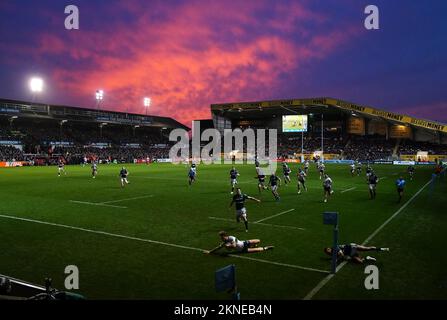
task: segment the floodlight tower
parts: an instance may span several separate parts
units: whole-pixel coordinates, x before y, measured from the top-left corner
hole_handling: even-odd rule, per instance
[[[97,90],[95,94],[96,104],[96,108],[99,110],[100,103],[103,99],[104,95],[104,91],[100,89],[98,90]]]
[[[147,116],[148,113],[148,108],[150,107],[151,103],[151,99],[149,97],[145,97],[143,100],[144,108],[145,106],[145,112]]]
[[[29,82],[29,87],[32,93],[32,100],[34,101],[36,97],[36,94],[41,93],[43,90],[43,79],[42,79],[38,77],[32,77]]]

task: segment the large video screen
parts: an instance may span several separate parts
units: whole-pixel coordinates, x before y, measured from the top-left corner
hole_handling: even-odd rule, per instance
[[[282,132],[307,132],[308,120],[308,119],[307,115],[284,115],[282,119]]]

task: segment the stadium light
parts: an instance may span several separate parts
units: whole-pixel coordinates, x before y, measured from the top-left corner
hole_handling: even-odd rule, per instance
[[[104,91],[100,89],[96,91],[95,96],[96,101],[97,105],[97,109],[99,109],[100,102],[103,100],[104,95]]]
[[[96,100],[103,100],[103,96],[104,94],[103,90],[97,90],[96,93]]]
[[[145,97],[143,100],[143,103],[145,108],[146,116],[148,112],[148,110],[149,106],[150,108],[151,103],[151,99],[149,97]]]
[[[31,77],[29,84],[31,92],[35,93],[39,93],[43,91],[43,81],[41,78],[33,77],[32,79]]]

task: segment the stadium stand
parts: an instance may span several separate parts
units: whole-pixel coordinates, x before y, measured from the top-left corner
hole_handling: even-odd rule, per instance
[[[368,111],[365,107],[325,98],[317,99],[259,102],[235,104],[211,105],[213,120],[200,120],[202,130],[213,127],[221,130],[225,128],[239,128],[243,130],[249,128],[278,129],[278,157],[292,159],[300,157],[302,142],[304,154],[311,158],[323,149],[325,155],[330,155],[332,159],[370,161],[415,160],[421,159],[421,152],[433,157],[447,155],[446,134],[447,126],[411,118],[403,125],[396,124],[397,115],[387,113],[379,118],[380,110],[373,109]],[[169,132],[176,128],[187,128],[171,118],[167,118],[63,106],[54,106],[10,100],[0,100],[0,161],[6,162],[23,161],[38,165],[55,164],[61,157],[66,163],[74,164],[83,162],[85,157],[90,161],[111,162],[141,162],[162,160],[168,158],[172,142],[168,141]],[[282,132],[281,116],[293,114],[293,112],[308,116],[308,126],[305,133],[295,132]],[[359,115],[363,109],[363,118]],[[321,132],[323,123],[323,141]],[[282,105],[288,103],[287,109]]]
[[[432,162],[438,159],[446,159],[447,151],[447,125],[439,122],[416,118],[332,98],[293,99],[212,104],[211,111],[215,127],[223,133],[225,129],[242,128],[278,129],[278,153],[281,158],[297,159],[301,157],[301,152],[306,159],[318,158],[323,153],[326,160],[349,160],[389,162],[394,161],[409,161]],[[296,126],[291,128],[288,121]]]
[[[40,165],[55,164],[61,157],[67,164],[74,164],[83,162],[85,156],[89,161],[112,162],[141,162],[162,160],[168,157],[171,144],[168,138],[171,130],[178,128],[189,129],[171,118],[140,115],[108,111],[62,106],[54,106],[10,100],[0,100],[0,161],[7,162],[26,161],[30,164]]]

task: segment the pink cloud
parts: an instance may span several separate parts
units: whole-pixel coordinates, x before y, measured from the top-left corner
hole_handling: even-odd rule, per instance
[[[303,64],[324,58],[356,36],[356,32],[348,26],[343,30],[329,32],[304,29],[302,22],[310,19],[317,24],[324,24],[325,17],[310,12],[302,5],[294,4],[290,7],[275,3],[271,9],[278,15],[278,19],[271,18],[264,21],[257,18],[256,11],[265,9],[262,1],[222,2],[212,1],[205,6],[202,2],[190,2],[186,5],[163,12],[167,19],[161,21],[152,18],[150,13],[143,13],[130,25],[121,25],[105,35],[103,31],[81,31],[67,34],[63,37],[52,34],[39,35],[36,51],[40,57],[62,57],[67,59],[67,64],[54,66],[52,77],[60,90],[84,103],[90,103],[94,90],[101,87],[106,92],[104,106],[109,109],[143,112],[142,102],[143,96],[151,96],[153,103],[151,113],[175,118],[186,124],[197,118],[210,118],[209,104],[219,102],[269,98],[281,84],[281,74],[299,71]],[[293,41],[289,35],[294,32],[301,36],[300,41]],[[137,9],[130,6],[128,10],[132,12]]]

